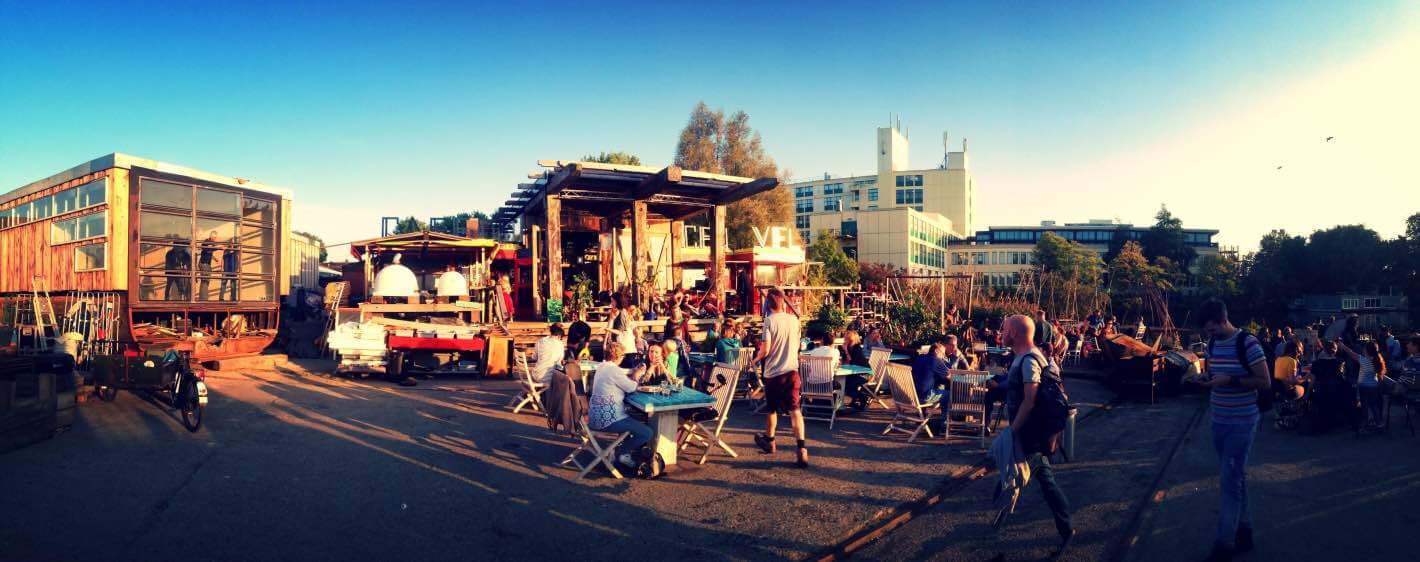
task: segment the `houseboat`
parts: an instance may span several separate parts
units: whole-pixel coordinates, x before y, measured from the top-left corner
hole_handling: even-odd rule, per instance
[[[289,292],[290,279],[283,254],[289,240],[290,192],[241,178],[229,177],[114,152],[0,195],[0,345],[19,346],[22,333],[41,338],[82,337],[89,349],[103,342],[135,342],[139,345],[179,341],[189,344],[197,358],[214,358],[260,352],[276,335],[281,297]]]

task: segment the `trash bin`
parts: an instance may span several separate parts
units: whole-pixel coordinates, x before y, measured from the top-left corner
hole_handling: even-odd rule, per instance
[[[1074,406],[1068,409],[1067,417],[1067,421],[1064,433],[1062,448],[1062,454],[1067,462],[1073,462],[1075,455],[1075,429],[1078,410]]]

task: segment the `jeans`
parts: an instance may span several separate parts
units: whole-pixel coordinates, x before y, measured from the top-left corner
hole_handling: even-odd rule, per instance
[[[615,433],[627,433],[631,434],[618,446],[618,454],[630,454],[649,442],[654,433],[651,427],[632,418],[626,417],[607,426],[600,431]]]
[[[1379,385],[1358,385],[1358,392],[1360,400],[1368,413],[1369,417],[1369,422],[1376,425],[1382,425],[1383,412],[1381,391]]]
[[[1215,544],[1232,548],[1239,527],[1252,528],[1252,523],[1246,483],[1246,465],[1257,427],[1257,421],[1241,423],[1219,423],[1215,421],[1212,425],[1214,446],[1220,461],[1220,515]]]
[[[1032,468],[1031,478],[1038,483],[1044,498],[1052,514],[1057,531],[1062,538],[1069,534],[1072,528],[1072,523],[1069,503],[1063,491],[1056,483],[1052,466],[1046,457],[1037,453],[1030,456],[1029,463]]]

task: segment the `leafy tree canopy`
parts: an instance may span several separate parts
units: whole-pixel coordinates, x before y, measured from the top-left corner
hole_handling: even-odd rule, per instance
[[[601,152],[596,155],[589,154],[583,157],[581,161],[602,163],[641,166],[642,162],[638,156],[622,151],[615,151],[613,152]]]
[[[693,108],[687,124],[680,134],[676,149],[675,164],[685,169],[755,178],[770,177],[782,177],[773,159],[764,152],[760,135],[749,124],[749,116],[740,110],[726,118],[722,110],[709,108],[703,101]],[[767,191],[731,204],[727,210],[727,237],[730,248],[748,248],[754,244],[753,227],[791,226],[792,210],[792,199],[786,187]]]
[[[859,281],[860,270],[857,261],[848,257],[830,231],[823,231],[818,234],[813,242],[806,250],[807,258],[811,261],[821,262],[826,282],[832,285],[849,286],[855,285]]]

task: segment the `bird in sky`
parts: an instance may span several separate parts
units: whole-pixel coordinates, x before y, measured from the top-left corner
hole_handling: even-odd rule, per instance
[[[1336,137],[1332,136],[1329,136],[1325,138],[1325,142],[1330,142]]]
[[[1284,168],[1283,167],[1282,165],[1278,165],[1276,168],[1276,170],[1280,170]]]

